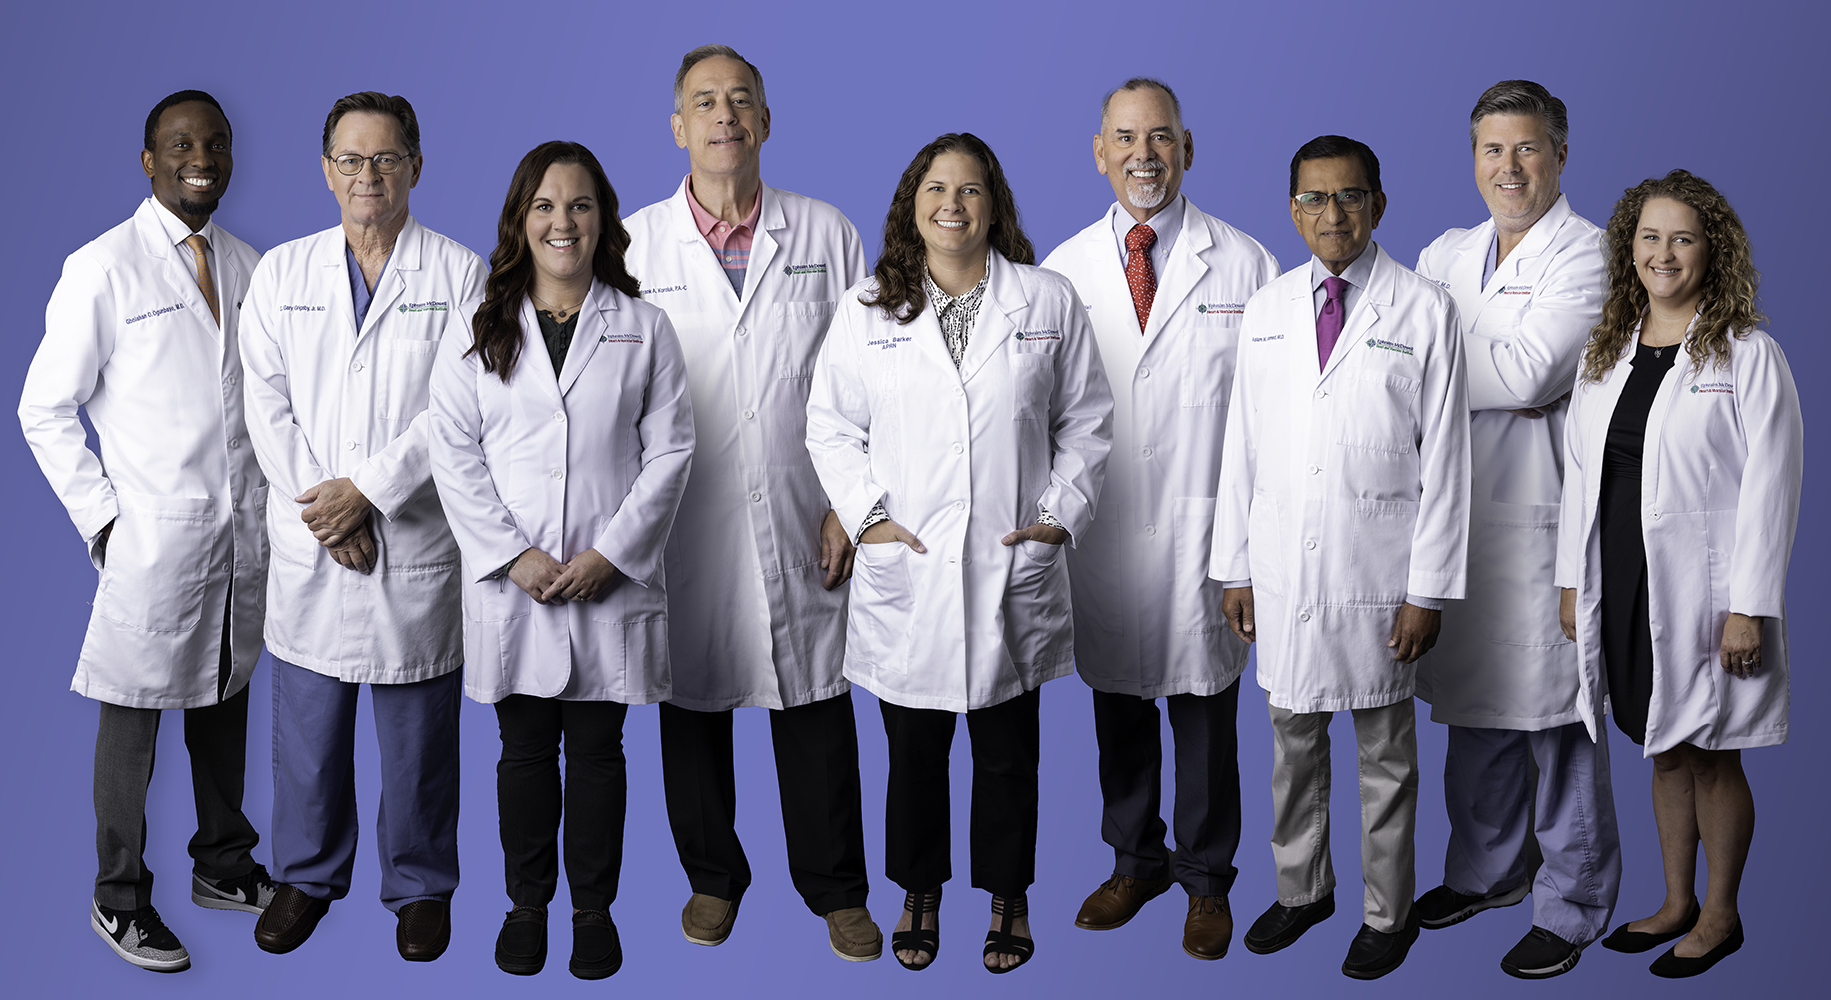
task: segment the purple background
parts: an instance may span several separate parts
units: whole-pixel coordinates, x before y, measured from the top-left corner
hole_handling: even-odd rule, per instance
[[[1822,313],[1822,218],[1819,169],[1826,161],[1821,5],[1671,3],[1635,6],[1558,2],[1516,5],[1223,4],[909,4],[903,13],[857,3],[578,5],[397,2],[383,5],[12,4],[0,61],[9,107],[3,159],[13,221],[0,251],[7,334],[0,344],[0,399],[16,399],[63,256],[129,215],[148,189],[136,163],[145,111],[169,91],[200,86],[222,99],[236,130],[237,173],[217,221],[261,250],[337,222],[316,161],[322,117],[336,96],[366,88],[407,95],[423,119],[425,173],[413,199],[417,218],[486,255],[511,168],[536,142],[563,137],[591,145],[608,168],[626,212],[671,194],[688,165],[667,131],[672,75],[684,50],[711,40],[733,44],[763,69],[774,114],[765,180],[837,204],[875,246],[891,188],[913,150],[940,131],[974,130],[1000,153],[1040,253],[1092,222],[1112,199],[1088,154],[1100,94],[1130,74],[1157,74],[1180,90],[1199,154],[1183,188],[1197,204],[1256,235],[1288,268],[1307,256],[1285,213],[1286,170],[1293,149],[1319,132],[1363,138],[1380,154],[1391,205],[1377,237],[1403,263],[1443,230],[1486,217],[1472,182],[1465,115],[1484,86],[1508,76],[1538,79],[1571,106],[1571,158],[1563,185],[1577,211],[1600,225],[1623,188],[1679,165],[1711,179],[1735,202],[1752,235],[1772,329],[1789,354],[1813,428],[1826,404],[1813,376],[1831,357],[1808,321]],[[1352,738],[1338,720],[1334,806],[1340,912],[1282,954],[1253,956],[1236,939],[1275,895],[1268,848],[1270,738],[1262,690],[1245,680],[1240,717],[1245,815],[1233,952],[1211,965],[1181,955],[1182,893],[1173,891],[1119,932],[1074,930],[1075,908],[1112,868],[1099,828],[1089,693],[1077,678],[1046,686],[1039,880],[1031,892],[1037,959],[1012,978],[993,980],[979,966],[987,896],[967,887],[965,735],[955,751],[955,861],[938,967],[915,979],[892,962],[840,963],[788,883],[764,713],[739,712],[740,824],[756,875],[732,940],[713,951],[683,941],[676,917],[688,891],[665,826],[653,706],[629,714],[629,822],[618,920],[628,961],[608,985],[582,985],[564,972],[568,935],[560,919],[546,973],[529,981],[495,971],[489,954],[505,903],[495,825],[493,712],[465,702],[463,866],[451,952],[429,967],[398,960],[367,834],[377,792],[368,710],[358,740],[364,834],[353,889],[300,951],[278,958],[256,951],[248,915],[201,910],[186,902],[191,807],[179,719],[170,716],[149,803],[149,865],[161,876],[155,900],[194,958],[183,976],[151,976],[112,957],[85,924],[94,865],[90,777],[96,705],[67,691],[95,583],[77,537],[16,432],[0,433],[0,522],[9,527],[5,597],[11,696],[0,703],[0,857],[6,858],[1,926],[9,995],[390,995],[404,989],[465,997],[570,993],[887,995],[1235,991],[1522,996],[1536,989],[1500,974],[1497,960],[1529,926],[1529,905],[1424,935],[1401,970],[1374,985],[1350,985],[1337,970],[1358,921],[1358,843]],[[1654,988],[1682,997],[1731,990],[1817,993],[1811,949],[1824,932],[1827,743],[1818,726],[1826,616],[1805,612],[1793,622],[1795,739],[1745,756],[1760,818],[1742,895],[1747,947],[1705,980],[1664,986],[1643,971],[1649,958],[1592,949],[1574,972],[1539,990],[1600,996]],[[1650,766],[1611,729],[1625,861],[1620,920],[1649,914],[1663,893],[1648,797]],[[902,894],[881,877],[884,740],[875,704],[858,695],[873,913],[888,932]],[[1438,883],[1446,834],[1441,791],[1443,730],[1419,714],[1424,785],[1417,835],[1420,892]],[[270,803],[268,672],[253,680],[247,813],[265,831]],[[1795,548],[1792,606],[1822,605],[1825,528],[1808,515]],[[1807,512],[1822,489],[1822,438],[1809,438]]]

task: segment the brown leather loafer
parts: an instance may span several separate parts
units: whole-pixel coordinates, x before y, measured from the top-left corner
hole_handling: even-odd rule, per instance
[[[882,957],[883,940],[880,928],[876,925],[867,909],[863,906],[846,908],[827,913],[825,918],[829,931],[829,943],[834,954],[847,961],[856,962],[872,961]]]
[[[1089,930],[1112,930],[1124,925],[1149,901],[1167,890],[1174,882],[1173,876],[1152,880],[1139,879],[1115,873],[1085,900],[1075,920],[1076,927]]]
[[[731,934],[737,915],[739,900],[728,901],[710,895],[693,893],[682,911],[682,924],[683,934],[689,942],[705,946],[716,946],[723,943]]]
[[[1183,937],[1183,950],[1193,958],[1210,961],[1223,958],[1228,950],[1233,929],[1233,920],[1226,896],[1190,896]]]
[[[451,930],[449,901],[426,899],[408,903],[397,912],[397,948],[402,958],[408,961],[423,962],[433,961],[442,955],[449,945]]]
[[[289,884],[277,884],[272,899],[256,923],[254,935],[258,947],[269,953],[284,954],[296,949],[310,937],[318,923],[328,910],[331,902],[318,899]]]

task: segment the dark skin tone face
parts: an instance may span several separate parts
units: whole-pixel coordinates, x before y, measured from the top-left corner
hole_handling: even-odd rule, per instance
[[[158,119],[153,150],[141,152],[142,169],[150,180],[153,196],[195,232],[205,225],[228,187],[232,171],[231,142],[227,120],[213,105],[200,101],[190,101],[167,108]]]

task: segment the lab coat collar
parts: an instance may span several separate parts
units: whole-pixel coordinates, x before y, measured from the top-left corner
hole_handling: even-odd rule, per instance
[[[614,290],[594,279],[585,301],[581,306],[579,319],[572,342],[557,378],[557,389],[562,396],[569,392],[597,349],[611,322],[610,313],[619,308]]]
[[[766,183],[760,185],[759,195],[760,207],[759,221],[753,235],[752,251],[740,300],[739,318],[745,313],[754,300],[759,281],[771,265],[779,245],[778,238],[773,234],[788,228],[779,195]],[[691,254],[702,263],[702,279],[710,282],[715,274],[718,281],[728,283],[714,253],[700,231],[688,201],[690,174],[680,184],[669,203],[669,223],[680,244],[698,244],[705,249],[703,254]]]
[[[979,314],[959,369],[962,382],[969,381],[994,353],[1004,350],[1004,343],[1016,332],[1012,315],[1028,305],[1017,268],[995,250],[989,254],[987,284]],[[947,353],[943,343],[941,352]],[[932,308],[924,310],[932,314]]]
[[[1144,332],[1144,350],[1148,351],[1170,318],[1206,274],[1209,267],[1201,255],[1213,246],[1212,233],[1199,217],[1200,213],[1187,196],[1180,197],[1183,216],[1175,243],[1172,247],[1162,275],[1158,276],[1158,285]]]
[[[212,312],[198,287],[188,248],[180,248],[179,243],[190,234],[188,228],[154,198],[148,196],[134,215],[135,231],[146,254],[165,263],[167,281],[183,297],[188,311],[220,338],[221,328],[212,319]],[[218,249],[219,231],[212,221],[199,231],[209,243],[216,261],[216,273],[212,273],[212,281],[218,291],[219,307],[229,306],[223,290],[235,287],[240,278],[228,263],[229,254]]]
[[[1326,365],[1322,368],[1318,381],[1325,381],[1355,349],[1379,318],[1381,311],[1393,303],[1398,266],[1375,240],[1341,275],[1361,287],[1360,302],[1347,318],[1345,326]],[[1301,307],[1301,317],[1307,320],[1312,336],[1305,338],[1313,367],[1318,356],[1314,333],[1315,317],[1313,294],[1329,274],[1326,268],[1312,256],[1310,280],[1301,285],[1291,303]]]
[[[1472,283],[1479,291],[1483,311],[1501,290],[1518,279],[1525,264],[1542,255],[1573,214],[1565,194],[1561,193],[1556,202],[1533,226],[1505,260],[1500,262],[1485,288],[1480,287],[1488,253],[1496,241],[1497,227],[1491,217],[1471,231],[1463,246],[1462,265],[1473,270]],[[1481,311],[1477,310],[1475,315],[1462,317],[1465,328],[1472,328]]]
[[[377,325],[387,312],[394,308],[406,290],[406,273],[420,270],[425,230],[410,215],[397,238],[385,268],[371,296],[369,310],[361,329],[355,331],[355,339],[359,340]],[[342,273],[338,279],[331,281],[334,309],[354,328],[354,306],[348,284],[347,239],[341,225],[323,233],[315,255],[320,266],[338,268]]]

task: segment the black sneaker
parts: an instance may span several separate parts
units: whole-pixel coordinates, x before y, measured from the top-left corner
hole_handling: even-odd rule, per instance
[[[1560,975],[1575,967],[1580,957],[1581,948],[1551,932],[1534,925],[1529,932],[1503,958],[1500,963],[1502,971],[1511,976],[1523,979],[1544,979]]]
[[[515,906],[506,916],[495,945],[495,962],[501,970],[512,975],[530,976],[537,974],[543,969],[547,954],[547,913],[545,909],[529,906]]]
[[[257,863],[251,871],[239,877],[219,880],[212,880],[194,872],[191,899],[197,905],[208,908],[239,911],[261,914],[273,899],[276,890],[265,867]]]
[[[172,932],[168,929],[152,906],[131,910],[116,910],[104,907],[92,901],[91,926],[117,955],[134,965],[152,971],[166,973],[183,972],[191,966],[188,952]]]
[[[1473,895],[1461,893],[1441,885],[1428,891],[1414,903],[1413,909],[1420,927],[1427,929],[1441,929],[1466,920],[1483,910],[1514,905],[1522,901],[1530,889],[1530,880],[1522,880],[1519,885],[1487,895]]]

